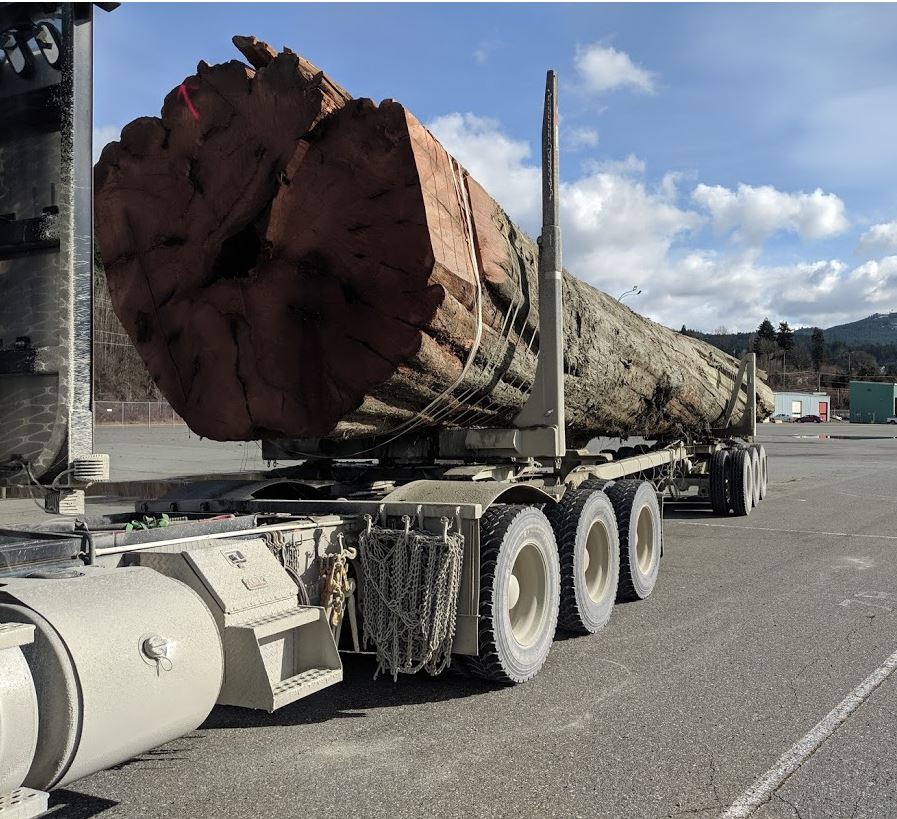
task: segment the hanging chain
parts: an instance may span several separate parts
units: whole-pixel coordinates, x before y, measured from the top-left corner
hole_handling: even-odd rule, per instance
[[[359,548],[364,575],[362,590],[363,620],[363,637],[366,645],[373,645],[378,659],[378,672],[391,673],[395,681],[399,673],[412,673],[424,669],[434,675],[444,670],[450,662],[457,615],[457,600],[460,587],[464,540],[460,533],[449,533],[451,522],[444,517],[442,535],[411,528],[411,517],[403,516],[401,529],[374,527],[368,516],[366,529],[359,537]]]

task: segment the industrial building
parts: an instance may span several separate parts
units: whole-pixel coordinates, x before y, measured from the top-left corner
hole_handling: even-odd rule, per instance
[[[785,415],[796,418],[806,415],[818,415],[822,421],[829,421],[831,402],[829,394],[822,392],[774,392],[775,405],[774,416]]]
[[[889,383],[858,381],[851,381],[849,385],[850,409],[850,420],[854,423],[885,423],[888,418],[897,416],[897,384]]]

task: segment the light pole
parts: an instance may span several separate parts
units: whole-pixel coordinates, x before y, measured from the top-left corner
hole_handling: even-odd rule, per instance
[[[638,285],[633,285],[633,287],[628,290],[623,292],[618,298],[618,302],[623,300],[626,296],[633,295],[637,295],[642,293],[642,290],[638,288]]]

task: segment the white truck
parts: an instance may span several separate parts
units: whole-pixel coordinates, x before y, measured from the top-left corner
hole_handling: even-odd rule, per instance
[[[556,76],[549,71],[543,129],[544,222],[540,244],[540,367],[525,417],[552,418],[550,425],[456,431],[438,452],[421,452],[399,440],[386,443],[366,460],[342,460],[333,452],[263,481],[199,480],[163,498],[140,501],[133,513],[99,517],[84,514],[84,489],[108,478],[108,459],[93,452],[91,369],[92,226],[91,181],[92,7],[87,4],[0,5],[5,60],[0,75],[5,120],[0,138],[0,166],[8,169],[0,200],[0,278],[5,296],[0,322],[0,483],[42,485],[48,510],[62,514],[41,525],[0,528],[0,817],[31,817],[47,809],[47,792],[194,730],[217,703],[272,711],[342,680],[341,652],[371,652],[383,673],[442,672],[450,663],[490,680],[516,684],[534,677],[548,657],[557,629],[590,636],[605,627],[616,602],[650,596],[662,562],[664,502],[709,505],[717,515],[747,515],[767,494],[766,451],[752,442],[756,421],[754,356],[743,359],[732,399],[712,433],[598,452],[565,448],[557,149]],[[283,442],[265,442],[267,457],[283,457]],[[543,458],[546,435],[554,442],[554,458]]]

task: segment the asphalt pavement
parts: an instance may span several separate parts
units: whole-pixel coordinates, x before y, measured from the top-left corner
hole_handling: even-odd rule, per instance
[[[558,639],[541,674],[518,688],[496,687],[455,674],[372,680],[375,665],[367,658],[346,659],[345,682],[271,714],[217,707],[202,727],[186,737],[53,793],[54,817],[381,817],[461,816],[530,817],[724,817],[758,779],[774,777],[781,757],[875,673],[885,677],[813,752],[797,758],[789,777],[770,788],[750,815],[758,817],[897,817],[897,674],[887,676],[887,663],[897,648],[897,428],[834,424],[762,425],[759,437],[769,451],[769,497],[747,518],[717,518],[702,510],[668,511],[660,581],[649,600],[617,606],[607,628],[598,636]]]

